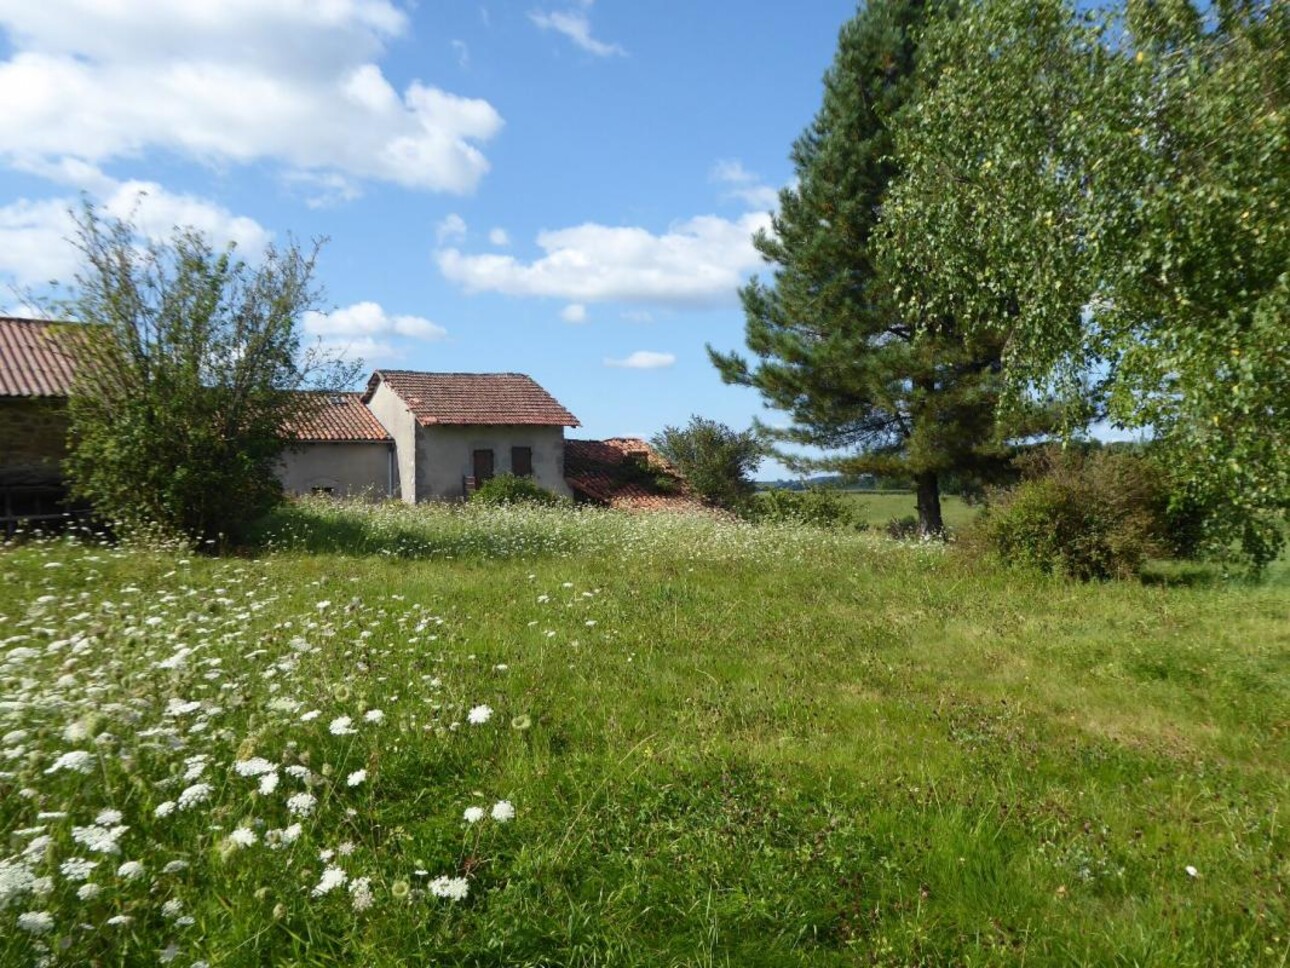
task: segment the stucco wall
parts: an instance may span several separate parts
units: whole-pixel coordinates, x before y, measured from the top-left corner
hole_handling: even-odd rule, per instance
[[[60,463],[65,455],[68,428],[64,400],[33,398],[2,398],[0,402],[0,486],[42,486],[58,484],[62,479]]]
[[[495,474],[511,473],[511,447],[526,446],[532,449],[533,479],[537,484],[560,495],[572,496],[564,477],[564,436],[563,427],[511,425],[475,425],[471,426],[436,426],[417,428],[416,464],[418,500],[463,498],[462,478],[473,475],[473,451],[477,449],[493,449]]]
[[[417,423],[403,400],[381,381],[367,405],[376,418],[394,439],[396,447],[395,493],[408,503],[413,503],[418,499],[416,465]]]
[[[351,496],[383,499],[389,495],[390,461],[390,444],[383,442],[358,443],[315,443],[301,444],[285,452],[280,463],[279,477],[287,494],[309,494],[316,488],[331,488],[335,496]]]

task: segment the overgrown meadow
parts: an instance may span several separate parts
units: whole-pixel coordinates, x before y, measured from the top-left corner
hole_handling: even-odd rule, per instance
[[[366,506],[304,502],[268,520],[253,554],[215,559],[176,548],[117,547],[92,537],[25,540],[0,549],[0,964],[235,965],[1284,965],[1290,955],[1290,736],[1290,581],[1282,565],[1265,584],[1075,584],[997,570],[937,545],[900,544],[878,536],[675,516],[635,517],[596,511]]]

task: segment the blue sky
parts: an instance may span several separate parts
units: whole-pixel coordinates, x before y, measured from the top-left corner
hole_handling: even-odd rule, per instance
[[[696,412],[744,428],[758,412],[774,423],[753,391],[722,386],[702,347],[741,348],[743,325],[735,290],[760,265],[748,238],[791,175],[788,148],[816,111],[839,27],[856,10],[853,0],[783,2],[578,0],[165,0],[0,0],[0,126],[0,269],[12,289],[73,272],[66,211],[81,191],[121,215],[137,203],[140,224],[159,234],[178,222],[194,225],[255,255],[270,239],[329,237],[319,268],[329,312],[305,320],[311,332],[379,366],[452,371],[514,370],[531,374],[581,418],[580,436],[649,435]]]

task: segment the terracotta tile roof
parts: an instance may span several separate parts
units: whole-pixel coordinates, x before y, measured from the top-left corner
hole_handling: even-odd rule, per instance
[[[579,421],[544,389],[528,376],[515,373],[431,373],[396,370],[376,370],[369,381],[364,400],[368,400],[382,380],[406,402],[421,425],[464,424],[579,426]]]
[[[296,440],[308,442],[384,442],[393,439],[364,403],[361,394],[356,392],[337,393],[309,393],[308,395],[316,405],[307,409],[290,427]]]
[[[643,440],[636,438],[611,438],[604,440],[569,439],[565,441],[565,474],[568,484],[578,495],[617,509],[684,511],[707,510],[706,506],[690,492],[681,476]]]
[[[45,321],[0,317],[0,397],[63,397],[69,394],[74,375],[74,361],[68,352],[65,337],[71,325]]]

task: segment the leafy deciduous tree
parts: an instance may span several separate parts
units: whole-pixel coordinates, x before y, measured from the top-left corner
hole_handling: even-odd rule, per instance
[[[80,324],[70,335],[78,357],[77,378],[69,401],[70,445],[66,468],[74,494],[89,500],[104,517],[128,526],[151,526],[199,540],[235,534],[281,496],[275,465],[290,437],[290,426],[316,398],[299,390],[333,388],[351,383],[357,369],[315,350],[302,350],[299,320],[318,300],[311,280],[318,248],[270,248],[257,266],[236,259],[231,248],[220,252],[196,230],[178,228],[168,242],[145,241],[127,221],[105,217],[87,204],[77,217],[77,242],[85,262],[59,312]]]
[[[689,485],[705,499],[718,506],[730,509],[740,509],[752,496],[755,488],[750,478],[760,463],[764,450],[756,433],[750,430],[737,432],[722,423],[694,415],[685,429],[669,426],[651,439],[651,444],[658,453],[678,470]]]
[[[1223,0],[1203,10],[1187,0],[1132,0],[1111,20],[1080,13],[1063,0],[977,0],[929,29],[920,66],[926,92],[896,123],[896,151],[903,173],[889,195],[879,241],[882,262],[901,283],[900,303],[920,321],[950,314],[974,334],[990,333],[1005,340],[1005,375],[1011,400],[1021,400],[1037,386],[1072,383],[1099,366],[1110,416],[1122,426],[1153,428],[1185,488],[1184,499],[1206,505],[1211,546],[1223,548],[1238,538],[1256,567],[1273,557],[1283,535],[1272,517],[1290,507],[1290,14],[1290,6],[1271,0]]]

